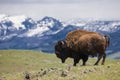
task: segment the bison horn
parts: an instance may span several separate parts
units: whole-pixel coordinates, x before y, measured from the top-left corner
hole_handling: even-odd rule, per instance
[[[62,41],[61,42],[64,46],[64,41]]]

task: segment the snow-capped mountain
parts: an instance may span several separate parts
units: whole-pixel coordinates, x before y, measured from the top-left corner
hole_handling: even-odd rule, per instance
[[[21,15],[23,16],[12,16],[0,15],[0,49],[28,49],[37,50],[45,52],[53,53],[54,51],[54,44],[59,40],[65,39],[67,33],[73,30],[81,29],[90,31],[99,32],[110,36],[111,40],[111,42],[110,46],[107,51],[109,53],[117,52],[120,51],[120,46],[119,48],[120,40],[120,21],[109,21],[91,20],[85,20],[79,19],[70,21],[62,22],[54,18],[50,17],[44,17],[43,19],[36,21],[35,22],[32,18],[28,17]]]
[[[37,36],[41,37],[40,36],[48,35],[55,34],[58,32],[62,29],[62,23],[55,19],[51,17],[45,17],[41,20],[37,21],[37,23],[36,28],[32,29],[31,29],[27,32],[24,34],[23,35],[27,37]]]
[[[68,21],[67,26],[69,24],[75,26],[79,26],[79,28],[86,30],[92,31],[96,31],[109,32],[110,33],[115,32],[120,29],[119,24],[120,26],[120,21],[116,20],[117,21],[108,21],[94,20],[88,20],[84,21],[86,20],[76,19],[78,20],[72,20]]]
[[[27,30],[32,28],[36,25],[35,24],[34,20],[33,20],[30,18],[23,15],[21,16],[12,16],[0,15],[0,36],[4,36],[15,33],[16,34],[17,34],[25,30]]]

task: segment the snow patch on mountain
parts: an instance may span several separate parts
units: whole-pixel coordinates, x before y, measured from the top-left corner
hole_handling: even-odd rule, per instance
[[[42,21],[38,24],[36,25],[40,27],[44,26],[48,26],[49,28],[53,28],[54,22],[53,20],[44,20],[46,21]]]
[[[47,27],[38,27],[34,29],[31,29],[24,34],[23,34],[18,37],[24,37],[22,36],[30,37],[34,36],[38,34],[41,36],[43,36],[43,34],[42,33],[50,29]]]
[[[0,36],[5,36],[3,37],[8,36],[14,34],[21,34],[19,35],[23,34],[30,29],[32,29],[36,27],[36,23],[33,19],[28,17],[24,15],[13,16],[9,16],[2,14],[4,15],[0,15]]]
[[[11,22],[12,26],[13,27],[17,29],[17,30],[22,29],[26,29],[24,25],[22,24],[21,23],[27,19],[27,17],[23,15],[21,16],[8,16],[2,15],[5,16],[1,18],[1,23],[6,24],[4,23]]]
[[[23,15],[21,16],[12,16],[7,18],[14,23],[13,26],[16,27],[17,30],[21,29],[19,28],[26,29],[24,25],[22,24],[21,23],[27,19],[27,17]]]
[[[0,40],[4,40],[2,41],[10,39],[15,36],[17,36],[17,34],[11,34],[9,35],[8,35],[0,37]]]

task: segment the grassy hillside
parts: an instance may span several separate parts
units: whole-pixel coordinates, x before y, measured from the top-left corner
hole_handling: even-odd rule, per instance
[[[0,53],[0,80],[26,80],[25,76],[26,78],[30,77],[31,80],[120,80],[120,60],[112,60],[108,59],[106,60],[106,64],[104,65],[93,66],[94,62],[95,64],[96,59],[89,59],[86,66],[81,66],[81,60],[79,64],[77,64],[77,67],[73,67],[72,64],[73,64],[73,60],[68,58],[65,64],[62,64],[60,60],[53,54],[47,54],[39,52],[33,51],[26,51],[22,50],[20,51],[16,50],[12,50],[4,51],[6,50],[1,50]]]

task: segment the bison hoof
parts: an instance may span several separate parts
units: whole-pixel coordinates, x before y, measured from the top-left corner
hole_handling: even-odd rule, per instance
[[[94,65],[98,65],[96,62]]]
[[[62,60],[62,63],[64,63],[66,62]]]
[[[73,66],[76,66],[76,64],[73,64]]]
[[[82,66],[85,66],[86,64],[87,63],[83,63]]]
[[[84,63],[82,66],[86,66]]]

